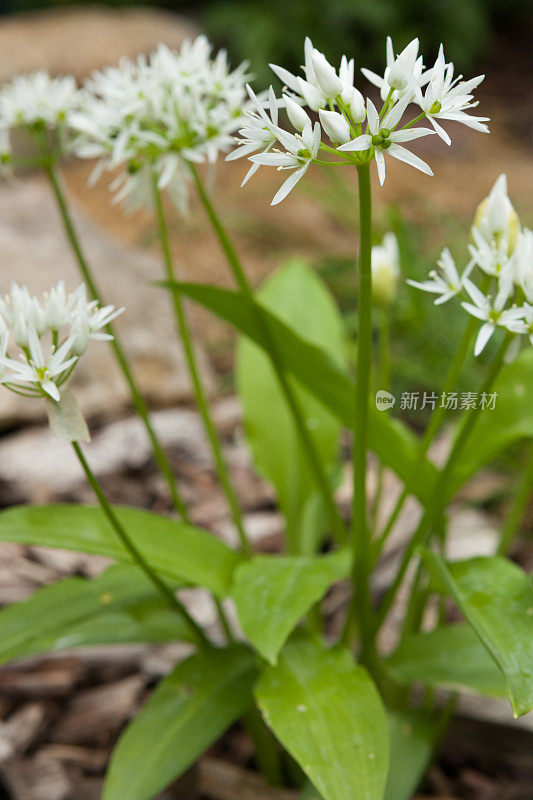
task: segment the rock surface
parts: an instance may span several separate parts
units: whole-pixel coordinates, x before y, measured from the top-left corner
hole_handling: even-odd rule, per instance
[[[177,347],[168,297],[163,289],[153,286],[153,282],[161,278],[161,266],[156,255],[144,249],[129,247],[103,232],[73,207],[73,215],[85,251],[106,302],[127,308],[115,325],[131,358],[141,389],[151,403],[161,406],[191,399],[190,385],[181,350]],[[39,294],[64,277],[69,289],[75,288],[80,282],[78,269],[64,235],[60,219],[45,179],[38,175],[29,175],[13,183],[0,183],[0,239],[2,243],[2,268],[0,278],[0,292],[6,291],[12,281],[27,285],[32,293]],[[71,385],[86,416],[113,417],[128,405],[129,394],[109,347],[93,341],[77,368]],[[0,428],[44,417],[44,405],[4,391],[0,403]],[[206,360],[199,352],[200,361],[208,387],[212,385]]]
[[[194,37],[198,32],[196,25],[190,20],[179,15],[161,10],[142,8],[112,9],[90,4],[86,6],[21,14],[0,19],[0,81],[9,80],[14,74],[42,69],[47,69],[53,74],[73,73],[79,80],[94,69],[117,62],[122,55],[133,57],[140,53],[149,53],[160,41],[178,49],[184,39]]]

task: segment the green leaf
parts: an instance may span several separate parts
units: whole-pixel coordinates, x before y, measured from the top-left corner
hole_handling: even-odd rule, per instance
[[[402,712],[389,710],[390,738],[390,766],[384,800],[411,800],[428,766],[432,756],[440,726],[438,718],[417,710]]]
[[[118,565],[109,568],[99,578],[92,580],[76,577],[66,579],[37,591],[27,600],[15,603],[0,611],[0,663],[46,651],[97,644],[144,641],[190,640],[190,631],[176,614],[166,608],[150,581],[134,566]]]
[[[167,677],[162,680],[120,739],[113,753],[101,800],[149,800],[179,776],[246,711],[252,702],[252,692],[257,670],[253,653],[242,645],[224,649],[214,649],[196,655],[182,663]]]
[[[499,668],[472,628],[466,624],[458,624],[450,626],[442,627],[428,633],[419,633],[409,636],[387,661],[387,667],[394,679],[401,683],[420,682],[429,686],[490,696],[507,697],[507,688],[505,680]]]
[[[309,331],[301,336],[275,314],[261,306],[286,367],[308,391],[312,394],[348,428],[353,427],[353,408],[354,382],[342,371],[328,354],[308,340]],[[416,472],[416,480],[413,479],[419,448],[418,439],[403,423],[377,410],[371,402],[369,413],[369,439],[371,448],[385,465],[389,467],[409,486],[411,491],[424,503],[429,501],[437,472],[436,467],[426,458]],[[194,300],[237,328],[242,333],[262,348],[268,350],[263,334],[257,324],[248,301],[240,293],[200,284],[178,283],[180,292]]]
[[[281,653],[277,666],[269,666],[263,671],[256,688],[256,696],[265,721],[303,770],[325,800],[382,800],[388,770],[389,736],[388,721],[379,694],[365,669],[355,664],[351,654],[346,648],[338,647],[329,650],[320,639],[298,632]]]
[[[433,551],[423,550],[422,555],[439,582],[454,598],[461,611],[504,674],[514,714],[517,718],[533,709],[533,589],[530,577],[514,563],[501,557],[480,557],[447,564]]]
[[[279,651],[298,622],[318,600],[322,598],[332,583],[344,578],[350,573],[351,555],[347,549],[330,555],[318,557],[262,555],[255,556],[237,569],[232,594],[242,629],[250,641],[262,656],[272,663],[276,663]]]
[[[228,594],[234,570],[241,560],[241,556],[210,534],[192,526],[149,512],[115,505],[114,510],[133,541],[153,568],[177,581],[208,588],[220,597]],[[19,506],[0,512],[0,540],[69,549],[107,556],[120,561],[131,562],[131,555],[125,550],[100,508],[76,505],[35,506]]]
[[[514,362],[504,367],[493,388],[497,396],[494,410],[486,410],[481,413],[464,453],[454,472],[452,494],[456,492],[478,469],[492,460],[501,452],[514,442],[527,438],[533,438],[533,404],[531,400],[533,396],[533,351],[530,347]]]
[[[243,405],[247,437],[257,471],[276,487],[279,504],[287,520],[286,534],[290,550],[296,551],[302,534],[302,510],[316,489],[316,482],[300,443],[300,438],[291,413],[269,358],[262,349],[247,338],[241,338],[238,345],[236,373],[238,391]],[[322,282],[304,262],[294,260],[273,274],[261,289],[258,295],[264,305],[272,310],[298,333],[307,335],[314,344],[320,344],[340,369],[346,367],[346,339],[341,317],[331,297]],[[327,473],[331,476],[339,459],[339,439],[341,426],[337,418],[306,390],[289,377],[295,395],[306,422],[317,453]]]

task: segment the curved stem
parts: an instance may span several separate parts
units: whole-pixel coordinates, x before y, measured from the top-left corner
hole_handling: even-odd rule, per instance
[[[209,646],[210,642],[201,628],[190,615],[171,589],[166,585],[148,563],[140,551],[132,541],[117,517],[103,490],[88,464],[78,443],[72,442],[73,449],[98,500],[101,508],[119,539],[134,561],[154,585],[172,610],[176,611],[190,629],[196,643],[200,647]]]
[[[533,484],[533,444],[529,444],[529,452],[522,477],[511,509],[502,531],[497,553],[501,555],[507,554],[509,548],[515,537],[521,522],[524,516],[531,498],[531,488]]]
[[[242,550],[247,556],[251,555],[252,550],[243,525],[242,516],[238,500],[230,479],[222,448],[212,416],[208,400],[199,371],[197,360],[181,294],[176,288],[171,292],[177,331],[183,346],[196,401],[213,454],[217,474],[226,496],[233,520],[237,530]],[[154,200],[157,217],[159,236],[161,245],[166,276],[167,280],[177,282],[170,249],[168,229],[162,203],[161,193],[157,185],[157,176],[153,173],[152,178]]]
[[[441,517],[447,505],[449,489],[448,485],[454,468],[466,445],[481,412],[481,406],[478,405],[465,413],[458,427],[452,448],[445,465],[439,473],[432,492],[430,500],[425,509],[419,524],[406,549],[394,580],[383,600],[378,613],[377,622],[379,628],[382,624],[391,608],[411,560],[418,548],[424,544],[437,520]],[[504,358],[512,336],[508,333],[503,340],[482,386],[479,393],[489,392],[503,364]]]
[[[290,383],[288,375],[269,327],[255,298],[254,293],[230,239],[216,212],[194,165],[189,164],[200,198],[216,234],[238,286],[244,296],[249,302],[252,311],[268,345],[268,354],[293,418],[303,448],[328,512],[330,523],[334,537],[341,544],[346,541],[346,532],[344,523],[335,502],[331,486],[307,426],[297,397]]]
[[[369,164],[357,167],[359,192],[360,239],[359,266],[357,364],[354,417],[354,435],[352,457],[353,468],[352,543],[354,554],[353,579],[354,593],[351,610],[358,616],[361,644],[361,661],[368,664],[373,646],[371,626],[370,567],[370,541],[367,517],[366,494],[366,483],[368,436],[368,404],[370,385],[372,350],[372,289],[371,266],[371,189]]]
[[[188,514],[185,504],[180,495],[172,468],[164,451],[150,420],[148,408],[138,387],[127,357],[113,325],[109,323],[104,330],[113,337],[110,341],[116,359],[128,386],[134,408],[141,419],[144,425],[151,444],[156,463],[168,486],[174,507],[179,513],[184,521],[188,521]],[[93,299],[98,299],[101,303],[105,303],[96,283],[84,254],[68,208],[67,202],[57,174],[51,163],[44,162],[44,168],[50,182],[62,220],[66,234],[78,264],[79,269]]]

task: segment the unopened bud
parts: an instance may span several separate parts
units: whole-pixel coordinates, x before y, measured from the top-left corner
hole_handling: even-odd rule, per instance
[[[345,143],[349,141],[351,137],[349,124],[343,115],[336,112],[324,110],[320,110],[319,113],[320,122],[325,132],[333,143]]]

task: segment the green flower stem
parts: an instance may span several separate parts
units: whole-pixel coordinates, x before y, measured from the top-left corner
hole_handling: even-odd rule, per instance
[[[377,388],[389,391],[391,382],[390,373],[390,313],[388,308],[378,308],[378,349],[379,357],[378,380]],[[377,525],[383,487],[383,482],[384,470],[383,463],[380,461],[377,467],[376,489],[373,503],[372,516],[372,527],[371,536]]]
[[[506,555],[517,533],[521,522],[526,512],[531,499],[531,487],[533,484],[533,444],[529,444],[529,452],[522,477],[512,506],[502,531],[497,553],[500,555]]]
[[[470,317],[456,351],[451,365],[442,387],[441,394],[448,394],[454,390],[469,352],[474,334],[479,323],[474,317]],[[447,414],[446,408],[442,406],[436,406],[431,415],[430,419],[420,443],[413,471],[413,482],[435,436],[439,430]],[[411,492],[405,485],[383,530],[373,547],[373,555],[374,561],[378,558],[395,524],[407,498]]]
[[[148,563],[131,539],[117,517],[103,490],[88,464],[78,443],[74,441],[72,445],[78,459],[106,517],[126,550],[130,553],[133,560],[140,568],[154,585],[171,608],[185,621],[192,633],[196,644],[200,647],[210,646],[210,642],[201,628],[195,621],[172,591],[161,579]]]
[[[356,378],[354,420],[354,434],[352,454],[353,472],[352,529],[352,544],[354,552],[353,579],[354,593],[350,612],[357,616],[361,643],[361,661],[370,666],[374,642],[372,634],[371,617],[370,573],[371,569],[369,528],[367,518],[366,485],[368,436],[368,406],[370,387],[372,352],[372,287],[371,264],[371,188],[369,163],[357,167],[359,192],[360,244],[359,261],[358,300],[357,373]]]
[[[425,509],[419,524],[406,549],[397,573],[393,582],[386,594],[378,611],[377,622],[379,628],[391,609],[408,567],[418,548],[425,543],[433,528],[446,509],[449,484],[455,467],[467,444],[481,411],[480,405],[467,411],[461,421],[457,430],[452,448],[445,465],[440,472],[435,483],[430,500]],[[498,375],[503,364],[505,354],[512,338],[512,334],[507,334],[503,340],[482,386],[479,393],[488,393]]]
[[[133,372],[119,338],[112,323],[105,327],[106,332],[114,338],[110,341],[116,359],[128,386],[134,408],[141,419],[144,425],[151,444],[156,463],[168,486],[174,508],[178,511],[184,521],[188,521],[187,509],[178,489],[173,471],[157,435],[152,425],[147,406],[137,385]],[[64,192],[54,166],[50,163],[45,162],[44,167],[52,188],[63,223],[66,234],[78,264],[79,269],[93,299],[104,300],[98,288],[88,263],[82,251],[80,241],[70,214]]]
[[[268,354],[295,423],[302,445],[327,509],[333,534],[340,545],[346,541],[346,532],[344,523],[335,502],[331,486],[307,426],[297,397],[290,383],[289,378],[267,323],[255,298],[254,293],[230,239],[216,212],[194,165],[189,164],[201,200],[219,241],[238,286],[244,297],[248,300],[252,311],[268,345]]]
[[[238,500],[230,479],[222,448],[213,419],[206,392],[200,374],[181,293],[174,288],[171,293],[177,330],[183,346],[196,401],[211,447],[215,463],[217,474],[226,496],[233,520],[237,530],[242,550],[246,556],[251,556],[252,550],[243,523],[242,516]],[[163,209],[161,193],[157,185],[157,176],[153,173],[152,178],[154,201],[157,215],[158,229],[167,281],[177,282],[170,249],[168,229]]]

